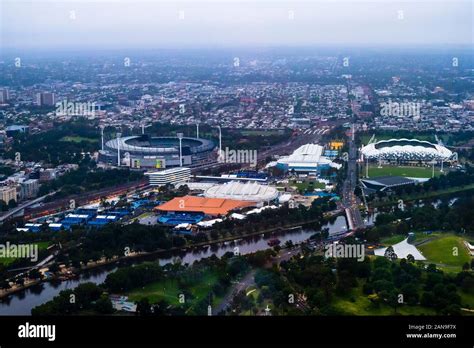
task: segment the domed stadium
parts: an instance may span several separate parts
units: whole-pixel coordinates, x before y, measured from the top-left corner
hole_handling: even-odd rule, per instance
[[[139,136],[128,136],[121,138],[115,138],[106,142],[104,146],[104,150],[99,151],[99,157],[100,161],[112,164],[117,164],[119,151],[120,151],[120,157],[121,165],[129,166],[135,168],[160,168],[175,167],[180,165],[179,158],[180,153],[179,144],[179,139],[176,137],[151,137],[147,135]],[[182,137],[182,158],[183,166],[192,166],[209,160],[215,145],[212,141],[200,138]]]
[[[429,161],[434,160],[439,161],[443,160],[444,161],[449,160],[453,154],[451,151],[441,144],[435,144],[425,141],[414,139],[409,139],[404,138],[398,139],[383,140],[369,144],[361,148],[361,152],[365,159],[372,160],[386,160],[409,161]]]

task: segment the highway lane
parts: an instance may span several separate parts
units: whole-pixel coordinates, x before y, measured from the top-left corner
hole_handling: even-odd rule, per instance
[[[346,179],[343,184],[342,197],[343,195],[342,203],[344,208],[348,209],[347,214],[348,219],[351,219],[350,223],[354,230],[360,229],[365,227],[365,224],[363,220],[358,207],[359,203],[358,199],[354,192],[357,185],[357,150],[355,142],[352,136],[349,140],[349,150],[347,168],[347,175]]]

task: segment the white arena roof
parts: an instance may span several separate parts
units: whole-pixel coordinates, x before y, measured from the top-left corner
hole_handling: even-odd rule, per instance
[[[404,138],[398,139],[383,140],[369,144],[361,148],[361,152],[366,159],[391,159],[414,160],[447,160],[452,156],[452,152],[444,146],[440,144],[434,144],[429,142],[416,139],[409,139]]]
[[[234,181],[211,187],[204,192],[204,196],[208,198],[220,198],[259,202],[268,201],[272,200],[278,197],[279,193],[274,187],[264,185],[254,182],[248,182],[244,183]]]
[[[278,160],[277,164],[284,164],[290,167],[304,167],[306,168],[311,167],[315,168],[322,165],[329,165],[336,168],[340,168],[341,165],[333,162],[329,159],[322,155],[324,150],[323,146],[316,144],[305,144],[296,149],[291,155],[282,157]]]

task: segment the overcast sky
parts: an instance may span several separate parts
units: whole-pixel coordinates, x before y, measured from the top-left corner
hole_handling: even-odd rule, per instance
[[[140,0],[86,0],[82,1],[64,0],[58,1],[28,0],[0,0],[1,44],[3,48],[25,49],[34,48],[50,49],[113,48],[133,48],[244,46],[264,45],[269,46],[336,45],[354,45],[473,44],[473,19],[474,13],[472,0],[405,0],[401,1],[381,0],[314,0],[310,1],[268,0],[196,0],[192,1]]]

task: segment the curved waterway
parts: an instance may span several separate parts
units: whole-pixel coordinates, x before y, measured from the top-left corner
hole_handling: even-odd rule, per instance
[[[91,282],[98,284],[103,283],[109,273],[113,272],[117,269],[117,265],[108,265],[93,270],[85,271],[76,279],[60,282],[46,282],[29,288],[25,290],[11,295],[0,302],[0,315],[31,315],[31,309],[48,301],[59,294],[60,291],[77,287],[80,283]],[[162,265],[173,262],[179,257],[182,263],[192,264],[196,261],[215,255],[220,257],[227,252],[234,252],[236,246],[241,254],[246,254],[270,248],[267,243],[270,238],[278,238],[282,245],[287,241],[291,240],[294,243],[298,243],[308,239],[316,231],[307,229],[301,229],[297,230],[249,237],[236,241],[218,245],[217,244],[185,252],[178,252],[168,256],[152,257]],[[333,221],[328,223],[321,228],[328,228],[330,234],[340,232],[347,228],[345,216],[339,216]],[[130,264],[127,261],[122,264]]]

